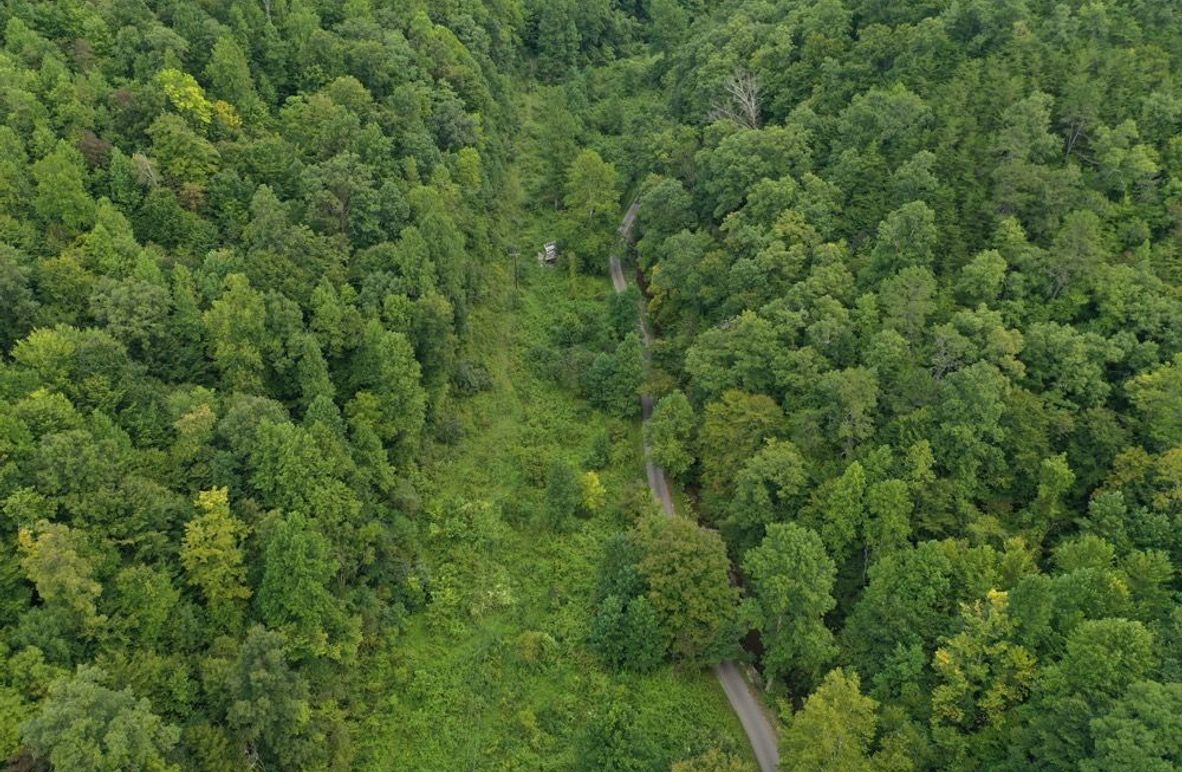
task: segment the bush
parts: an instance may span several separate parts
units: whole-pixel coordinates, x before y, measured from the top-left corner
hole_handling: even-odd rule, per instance
[[[452,382],[456,392],[462,396],[471,396],[489,390],[492,385],[491,375],[483,364],[465,359],[458,364],[452,377]]]

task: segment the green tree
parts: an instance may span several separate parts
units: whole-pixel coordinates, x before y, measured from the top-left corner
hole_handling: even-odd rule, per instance
[[[421,367],[415,358],[411,344],[403,333],[386,331],[379,322],[373,319],[363,327],[359,344],[350,362],[349,384],[354,396],[345,409],[352,420],[362,420],[384,440],[395,443],[403,454],[409,453],[418,443],[426,418],[426,396],[421,384]]]
[[[694,460],[693,450],[696,421],[693,409],[685,395],[679,390],[675,390],[662,398],[657,404],[650,420],[646,423],[645,430],[653,460],[674,477],[681,478],[687,473]]]
[[[113,624],[127,640],[137,641],[146,648],[160,643],[169,628],[169,621],[175,613],[181,596],[180,591],[173,586],[172,579],[166,569],[142,565],[134,565],[122,569],[114,578],[115,601],[112,616]]]
[[[907,546],[912,530],[911,518],[914,510],[914,503],[906,481],[891,479],[871,484],[866,490],[867,515],[863,528],[863,536],[868,563],[884,554]]]
[[[776,437],[783,429],[783,414],[779,406],[767,396],[747,394],[736,390],[730,390],[723,394],[721,400],[706,405],[704,422],[699,437],[699,445],[704,483],[711,492],[721,494],[728,489],[738,471],[747,459],[759,449],[767,439]]]
[[[537,32],[535,46],[539,54],[542,76],[550,80],[557,80],[569,72],[578,59],[582,40],[576,21],[575,4],[570,0],[559,0],[555,2],[535,4]]]
[[[584,513],[592,514],[602,509],[605,503],[607,491],[600,478],[598,473],[590,469],[579,476],[580,498],[580,508]]]
[[[726,524],[728,534],[733,534],[733,541],[739,546],[753,545],[762,535],[762,528],[771,523],[783,521],[795,515],[809,478],[804,457],[792,442],[770,439],[757,453],[747,460],[735,481],[735,489]]]
[[[1029,754],[1034,763],[1064,768],[1078,765],[1093,754],[1089,722],[1107,712],[1132,684],[1148,677],[1157,661],[1153,636],[1141,623],[1122,619],[1101,619],[1081,622],[1068,637],[1062,659],[1044,671],[1044,697],[1032,708],[1036,712],[1031,716]]]
[[[1126,386],[1132,402],[1142,419],[1143,433],[1159,447],[1163,449],[1182,445],[1182,353],[1175,356],[1172,362],[1134,377]]]
[[[878,721],[876,701],[861,694],[858,674],[837,669],[830,672],[814,693],[806,700],[802,709],[794,715],[784,733],[781,767],[792,772],[820,772],[824,770],[847,770],[851,772],[868,772],[874,768],[870,756],[870,747],[876,732]]]
[[[564,203],[567,209],[585,222],[590,223],[602,218],[613,216],[618,206],[618,174],[613,165],[605,162],[595,150],[585,149],[577,155],[571,163],[567,173],[567,182]]]
[[[242,540],[247,531],[246,525],[231,515],[227,488],[216,488],[198,494],[195,504],[200,514],[186,524],[184,538],[180,552],[180,559],[190,583],[199,589],[209,605],[212,617],[220,624],[229,629],[235,629],[242,616],[244,603],[252,594],[247,585]]]
[[[209,83],[213,95],[234,105],[246,117],[250,119],[262,118],[264,107],[256,93],[248,59],[231,36],[219,36],[210,53],[209,62],[205,70],[205,76]]]
[[[832,634],[825,626],[824,616],[836,606],[832,592],[837,569],[816,532],[792,523],[777,523],[769,526],[763,542],[744,556],[743,567],[751,586],[757,609],[756,622],[766,649],[763,662],[769,682],[780,677],[791,685],[809,687],[821,674],[824,667],[836,652]]]
[[[586,261],[594,259],[606,250],[610,243],[610,225],[619,207],[618,174],[614,166],[604,161],[595,150],[587,149],[579,153],[571,162],[567,170],[564,203],[572,221],[570,231],[573,237],[567,251],[572,250]]]
[[[836,371],[825,374],[818,385],[825,398],[826,427],[830,436],[836,440],[846,455],[851,454],[858,445],[873,435],[878,398],[878,385],[875,373],[865,368],[853,368],[841,371]]]
[[[831,554],[842,560],[849,556],[866,522],[866,504],[867,482],[866,471],[861,462],[855,461],[848,465],[840,477],[834,478],[814,493],[815,504],[806,511],[805,522],[814,525]]]
[[[934,648],[935,642],[950,630],[958,594],[966,589],[958,585],[954,588],[954,566],[945,544],[928,540],[916,546],[887,554],[868,569],[869,585],[858,600],[847,620],[842,635],[842,641],[858,669],[870,673],[879,672],[899,646],[924,645]]]
[[[646,596],[670,640],[670,651],[673,656],[697,664],[711,664],[722,660],[735,646],[738,590],[729,583],[729,562],[719,534],[708,531],[685,519],[650,516],[639,523],[633,535],[643,554],[637,568],[649,587]]]
[[[887,216],[880,225],[873,255],[877,276],[885,276],[910,267],[928,267],[932,264],[937,238],[934,212],[925,202],[917,201],[905,205]]]
[[[163,114],[148,128],[147,133],[152,140],[152,151],[154,159],[158,161],[161,169],[170,180],[179,185],[187,183],[205,188],[210,177],[219,167],[220,155],[215,147],[207,140],[197,134],[178,116],[171,114]]]
[[[599,655],[612,666],[637,672],[649,672],[660,665],[666,654],[668,638],[652,605],[645,596],[636,596],[629,599],[623,599],[616,595],[609,595],[601,602],[593,623],[589,642]]]
[[[24,726],[22,733],[25,743],[35,754],[48,760],[59,770],[94,770],[98,772],[129,772],[133,770],[145,770],[149,772],[171,772],[181,768],[170,760],[172,750],[179,740],[180,731],[153,713],[148,700],[136,698],[130,690],[113,690],[106,685],[107,676],[100,668],[81,665],[74,675],[57,681],[53,684],[39,713]]]
[[[677,0],[653,0],[649,5],[649,13],[652,23],[652,32],[656,49],[667,57],[674,54],[683,40],[688,30],[688,13]]]
[[[930,270],[921,266],[908,266],[882,281],[879,287],[879,302],[884,315],[884,326],[897,330],[909,340],[916,341],[921,338],[929,318],[936,308],[937,280]]]
[[[332,556],[329,543],[310,520],[302,514],[292,513],[274,524],[263,551],[262,577],[256,599],[261,618],[270,627],[284,631],[289,636],[292,649],[302,655],[324,657],[339,661],[351,661],[357,646],[351,621],[346,617],[330,585],[337,575],[338,563]]]
[[[700,190],[712,207],[714,215],[721,220],[724,215],[741,207],[750,191],[763,179],[778,179],[789,174],[800,174],[809,167],[811,160],[808,132],[797,123],[784,126],[771,126],[760,129],[747,128],[734,131],[724,136],[715,148],[703,150],[697,157],[702,170]]]
[[[595,405],[622,417],[633,417],[640,411],[640,390],[644,379],[645,367],[643,348],[638,333],[628,333],[612,354],[602,353],[596,357],[586,377],[590,400]]]
[[[1070,291],[1079,289],[1081,283],[1090,281],[1106,252],[1101,220],[1091,211],[1078,211],[1067,215],[1048,252],[1043,267],[1048,283],[1049,296],[1053,300]]]
[[[226,279],[223,293],[203,315],[211,355],[222,375],[227,388],[244,393],[261,393],[263,389],[264,362],[262,352],[266,342],[265,318],[266,312],[263,297],[250,286],[248,279],[243,274],[231,274]]]
[[[47,225],[62,227],[67,237],[76,235],[90,227],[94,223],[95,203],[85,189],[85,174],[81,154],[65,141],[61,139],[50,153],[32,165],[31,175],[35,184],[35,191],[33,205],[36,212]]]
[[[10,351],[13,345],[31,329],[33,321],[38,305],[30,285],[30,272],[22,255],[12,247],[0,244],[0,306],[6,309],[6,313],[0,315],[0,349]]]
[[[565,530],[581,503],[582,493],[577,473],[569,464],[556,460],[549,466],[546,476],[545,503],[545,519],[549,527],[558,531]]]
[[[1153,772],[1182,767],[1182,684],[1173,683],[1161,684],[1151,681],[1140,681],[1130,685],[1126,692],[1105,715],[1091,720],[1091,732],[1094,739],[1095,755],[1082,762],[1080,767],[1087,772],[1115,772],[1119,770],[1131,772]]]
[[[566,176],[572,160],[579,152],[578,136],[581,130],[578,112],[572,108],[564,90],[556,87],[541,91],[539,111],[541,122],[538,132],[538,143],[543,168],[540,177],[538,194],[557,209],[561,204],[566,184]]]
[[[995,301],[1001,292],[1008,267],[1006,260],[997,250],[987,250],[978,254],[961,269],[956,284],[957,295],[967,306]]]
[[[226,705],[225,720],[250,755],[257,755],[268,762],[285,766],[299,760],[311,716],[309,688],[302,677],[290,667],[285,652],[285,638],[279,633],[255,625],[248,633],[236,657],[226,670],[221,687]]]

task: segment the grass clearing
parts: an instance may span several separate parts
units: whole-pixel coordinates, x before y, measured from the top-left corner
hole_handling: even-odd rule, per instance
[[[547,341],[552,316],[571,296],[605,302],[611,287],[605,279],[578,276],[574,285],[567,274],[529,264],[522,258],[522,295],[514,304],[510,270],[493,280],[503,288],[474,313],[466,356],[489,369],[491,389],[453,405],[465,432],[461,443],[440,447],[428,474],[426,551],[434,601],[426,611],[416,614],[387,657],[388,695],[361,734],[361,763],[368,769],[578,769],[587,731],[609,704],[623,702],[635,711],[635,728],[658,747],[651,757],[661,766],[715,747],[748,754],[741,729],[711,674],[666,668],[647,676],[612,673],[603,667],[585,645],[602,542],[628,524],[649,495],[644,483],[640,426],[596,412],[530,366],[530,352]],[[557,534],[539,524],[546,464],[556,456],[582,467],[604,433],[611,441],[599,472],[608,492],[608,503],[596,516],[577,519],[567,531]]]

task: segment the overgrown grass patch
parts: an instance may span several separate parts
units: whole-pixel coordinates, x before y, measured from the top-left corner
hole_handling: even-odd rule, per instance
[[[602,544],[651,502],[643,483],[643,453],[639,425],[596,412],[528,363],[529,351],[548,344],[553,314],[569,301],[603,300],[610,289],[605,280],[527,266],[519,299],[514,303],[510,283],[475,312],[465,358],[487,369],[490,388],[451,404],[464,431],[463,443],[436,448],[423,515],[424,552],[433,602],[413,617],[387,657],[388,695],[361,734],[361,760],[368,769],[580,769],[589,729],[612,704],[625,703],[643,737],[651,738],[653,762],[658,768],[715,746],[747,754],[740,726],[711,674],[667,668],[646,676],[612,673],[586,647]],[[556,457],[582,469],[594,464],[608,492],[604,508],[556,533],[541,522],[545,468]]]

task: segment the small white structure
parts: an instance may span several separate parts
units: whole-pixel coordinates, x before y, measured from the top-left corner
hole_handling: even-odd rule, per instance
[[[538,253],[538,260],[540,264],[553,266],[557,262],[558,256],[558,248],[556,242],[547,242],[544,246],[544,251]]]

